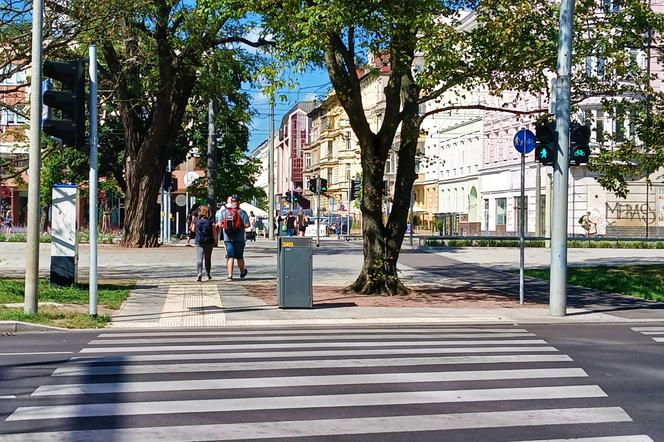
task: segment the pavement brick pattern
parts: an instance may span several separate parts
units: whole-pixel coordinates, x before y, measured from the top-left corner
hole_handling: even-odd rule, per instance
[[[648,435],[639,434],[629,414],[619,406],[570,358],[527,329],[513,327],[458,327],[258,329],[188,330],[122,330],[101,332],[75,356],[61,363],[2,423],[0,441],[164,441],[264,439],[349,440],[375,441],[454,440],[500,441],[569,440],[624,442],[652,441]]]

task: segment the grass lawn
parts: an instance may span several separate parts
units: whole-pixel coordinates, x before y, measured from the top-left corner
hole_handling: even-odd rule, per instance
[[[102,314],[95,318],[91,317],[87,313],[87,306],[89,299],[88,284],[77,284],[72,287],[53,288],[47,280],[40,280],[39,302],[53,302],[67,305],[62,307],[52,306],[40,306],[38,315],[26,315],[22,309],[4,307],[3,304],[22,303],[24,296],[24,280],[0,279],[0,320],[14,320],[51,325],[69,328],[93,328],[102,327],[110,321],[110,317]],[[127,298],[132,287],[133,283],[122,283],[120,284],[99,284],[98,289],[98,305],[105,310],[114,310],[119,308],[123,301]]]
[[[586,267],[568,267],[568,283],[573,285],[601,290],[608,292],[618,293],[649,300],[664,302],[664,265],[637,265],[633,266],[608,266]],[[526,276],[549,280],[549,269],[531,269],[526,271]]]

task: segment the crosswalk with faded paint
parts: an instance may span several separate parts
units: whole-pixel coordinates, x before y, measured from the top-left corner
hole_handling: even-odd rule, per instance
[[[631,330],[642,334],[651,338],[656,342],[664,343],[664,327],[658,326],[652,326],[650,327],[632,327]]]
[[[465,440],[508,441],[564,440],[641,442],[653,439],[636,431],[629,413],[611,401],[603,389],[589,380],[589,375],[568,356],[524,328],[443,327],[409,328],[290,329],[102,332],[81,351],[54,370],[49,378],[35,389],[27,403],[23,402],[2,422],[0,441],[180,441],[262,439],[343,440]]]

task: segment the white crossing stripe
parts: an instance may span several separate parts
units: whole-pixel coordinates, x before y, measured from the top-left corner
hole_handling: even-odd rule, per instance
[[[192,413],[207,413],[254,410],[303,409],[335,407],[373,406],[438,403],[457,403],[487,401],[534,400],[606,397],[606,393],[597,385],[579,385],[574,386],[507,388],[464,390],[423,391],[299,396],[218,399],[113,403],[92,403],[86,404],[19,407],[6,419],[7,421],[57,419],[89,417]]]
[[[628,436],[611,436],[580,438],[560,439],[556,439],[525,441],[520,442],[654,442],[652,438],[646,435],[630,435]]]
[[[423,334],[438,333],[472,333],[476,332],[481,333],[523,333],[529,331],[525,329],[499,328],[397,328],[384,329],[370,328],[334,329],[281,329],[265,331],[266,330],[226,331],[187,331],[129,332],[115,332],[101,333],[96,337],[101,338],[159,337],[176,336],[196,336],[245,335],[249,336],[254,335],[272,335],[327,334],[350,333],[376,334],[387,333],[419,333]]]
[[[517,353],[540,352],[558,352],[558,348],[547,346],[528,346],[522,347],[516,346],[514,347],[442,347],[370,349],[338,350],[283,351],[263,352],[208,353],[149,354],[120,356],[112,355],[72,357],[68,362],[79,363],[104,362],[138,362],[143,361],[190,360],[246,359],[261,359],[291,357],[318,357],[341,356],[355,356],[407,354],[436,354],[493,353]]]
[[[124,375],[158,373],[206,372],[292,369],[381,367],[386,366],[409,366],[459,364],[521,363],[536,362],[569,362],[573,360],[567,355],[510,355],[488,356],[480,355],[478,356],[454,356],[419,358],[387,358],[365,359],[317,360],[273,361],[262,361],[215,363],[187,363],[151,365],[87,366],[62,367],[55,370],[51,376],[78,376],[111,375],[120,374]]]
[[[632,327],[631,330],[638,332],[652,339],[656,342],[664,342],[664,327]]]
[[[46,351],[42,352],[18,352],[4,353],[0,353],[0,356],[15,356],[36,355],[44,355],[65,354],[70,354],[73,352],[65,351],[61,351],[53,352]]]
[[[466,371],[435,372],[358,374],[248,378],[230,379],[177,380],[161,381],[82,384],[48,385],[41,386],[31,395],[39,396],[93,394],[106,394],[150,392],[261,388],[342,385],[374,384],[469,381],[518,379],[531,379],[587,377],[587,372],[578,368],[562,368],[558,369],[533,369]]]
[[[125,339],[100,339],[89,342],[89,345],[154,344],[187,343],[196,342],[223,342],[230,341],[234,342],[246,340],[247,341],[282,341],[287,338],[280,336],[272,336],[250,337],[244,338],[236,336],[220,336],[218,337],[184,337],[170,338],[156,337]],[[394,334],[375,336],[377,335],[347,335],[339,334],[334,336],[322,335],[318,336],[312,335],[292,337],[290,339],[297,341],[311,341],[342,340],[346,339],[350,340],[387,339],[404,339],[404,345],[408,345],[408,339],[423,339],[423,336],[418,334]],[[522,338],[536,336],[532,333],[474,333],[470,334],[433,334],[426,336],[427,340],[455,338],[455,339],[466,338]]]
[[[281,343],[229,344],[213,345],[215,344],[201,345],[163,346],[94,347],[83,348],[79,353],[116,353],[182,351],[207,351],[224,350],[294,348],[311,348],[314,343],[306,342],[296,343]],[[387,341],[347,342],[324,342],[325,348],[338,347],[411,347],[416,346],[420,347],[438,345],[527,345],[547,344],[543,339],[525,339],[497,340],[464,340],[412,341],[401,342],[397,341],[391,342]]]
[[[137,441],[181,442],[208,440],[222,440],[284,438],[390,433],[519,427],[632,422],[632,418],[620,407],[598,407],[594,408],[546,409],[443,414],[349,418],[343,419],[322,419],[312,420],[196,425],[138,428],[125,428],[98,430],[74,431],[0,435],[0,441],[7,442],[58,442],[65,440],[72,442],[120,440]]]
[[[0,395],[0,399],[14,399],[17,397],[14,395]]]

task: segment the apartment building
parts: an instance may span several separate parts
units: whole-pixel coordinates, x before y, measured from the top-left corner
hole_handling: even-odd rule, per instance
[[[26,77],[26,71],[12,64],[7,64],[2,68],[4,72],[0,76],[0,205],[2,212],[10,211],[15,224],[19,226],[26,224],[27,192],[27,186],[19,180],[9,177],[9,169],[20,170],[27,169],[28,161],[28,133],[24,116],[28,111],[28,93]],[[27,182],[27,173],[22,173],[23,182]],[[2,167],[7,162],[11,162],[12,168]]]

